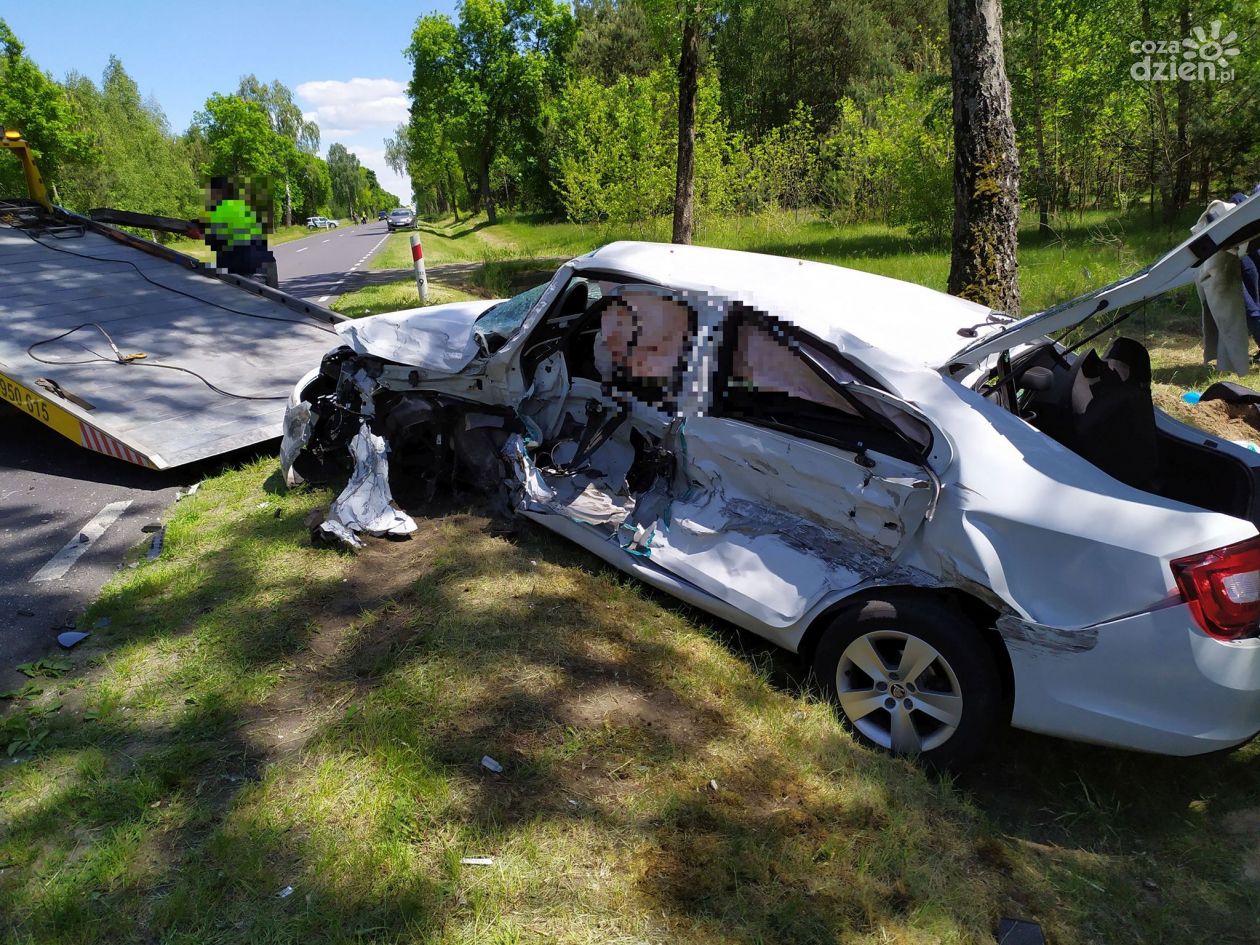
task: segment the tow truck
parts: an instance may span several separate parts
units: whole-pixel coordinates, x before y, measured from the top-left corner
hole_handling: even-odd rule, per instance
[[[172,468],[280,437],[284,406],[293,384],[336,340],[334,326],[345,318],[322,306],[220,269],[129,231],[124,226],[199,235],[198,223],[105,208],[81,215],[51,202],[29,145],[17,129],[5,129],[0,137],[0,147],[21,161],[28,197],[0,200],[0,398],[88,450],[152,469]]]

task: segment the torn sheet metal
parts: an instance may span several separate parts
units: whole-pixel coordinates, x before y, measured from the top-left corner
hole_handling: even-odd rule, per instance
[[[529,509],[535,511],[551,511],[550,504],[555,498],[555,493],[544,481],[528,452],[523,437],[515,433],[509,436],[503,448],[502,455],[512,471],[520,490],[517,502],[518,509]]]
[[[354,460],[354,468],[346,487],[332,504],[320,530],[355,548],[364,544],[358,535],[364,533],[376,536],[402,537],[411,534],[418,527],[413,519],[394,505],[388,478],[388,448],[383,438],[371,432],[365,421],[350,442],[350,451]]]
[[[299,484],[304,480],[293,468],[294,461],[308,442],[311,434],[311,404],[306,401],[300,401],[289,408],[284,417],[283,434],[280,450],[280,463],[286,485],[291,487]]]
[[[463,369],[479,352],[472,334],[472,326],[477,317],[495,303],[486,300],[446,305],[439,308],[406,310],[343,323],[336,327],[344,342],[360,354],[368,354],[443,375],[453,374]]]

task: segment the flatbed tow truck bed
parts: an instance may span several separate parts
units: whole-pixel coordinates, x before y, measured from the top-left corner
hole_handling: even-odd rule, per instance
[[[87,449],[156,469],[175,467],[279,437],[286,398],[299,377],[338,341],[331,327],[344,318],[325,308],[246,279],[221,273],[195,260],[121,230],[57,209],[50,211],[26,201],[0,203],[0,397]]]

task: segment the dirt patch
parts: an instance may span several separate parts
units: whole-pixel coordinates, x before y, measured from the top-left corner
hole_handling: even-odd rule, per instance
[[[1153,391],[1153,398],[1156,406],[1177,419],[1196,427],[1216,437],[1233,441],[1260,441],[1260,413],[1252,406],[1226,404],[1222,401],[1211,401],[1190,405],[1181,400],[1180,394],[1169,388],[1156,387]]]
[[[627,727],[644,726],[652,730],[654,734],[675,744],[689,748],[707,739],[712,733],[712,722],[703,718],[694,707],[685,706],[670,692],[657,688],[635,688],[617,683],[604,683],[578,690],[558,708],[557,717],[565,724],[581,727],[599,727],[604,726]]]

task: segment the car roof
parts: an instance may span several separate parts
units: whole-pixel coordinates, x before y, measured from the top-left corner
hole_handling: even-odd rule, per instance
[[[573,260],[575,271],[600,271],[675,288],[707,292],[744,303],[801,328],[870,363],[872,357],[898,367],[921,366],[940,368],[967,340],[958,330],[976,327],[983,333],[991,310],[985,306],[912,283],[847,268],[781,256],[690,245],[619,241]]]

